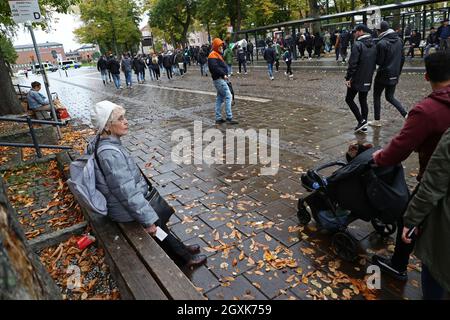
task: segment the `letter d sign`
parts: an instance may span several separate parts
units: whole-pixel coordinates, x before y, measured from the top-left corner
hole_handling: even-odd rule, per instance
[[[33,15],[34,15],[34,19],[36,20],[40,20],[41,19],[41,15],[40,12],[34,12]]]

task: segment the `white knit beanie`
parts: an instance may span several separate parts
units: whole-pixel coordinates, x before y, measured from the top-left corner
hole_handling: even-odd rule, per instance
[[[115,108],[120,107],[120,106],[116,104],[106,100],[105,100],[95,104],[91,113],[91,119],[94,125],[98,131],[98,133],[101,133],[104,129],[109,119],[111,114]]]

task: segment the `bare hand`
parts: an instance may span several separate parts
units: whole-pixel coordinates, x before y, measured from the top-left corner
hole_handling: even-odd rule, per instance
[[[155,236],[157,231],[157,228],[155,224],[153,224],[149,227],[144,229],[147,230],[145,231],[151,235],[151,236]]]
[[[347,80],[349,81],[345,81],[346,86],[349,88],[351,88],[351,80]]]
[[[407,243],[405,244],[410,244],[412,241],[412,239],[408,238],[407,235],[410,230],[409,228],[405,227],[404,226],[402,234],[402,238],[403,242]],[[418,234],[418,230],[416,229],[414,233],[417,235]]]
[[[373,159],[375,159],[378,155],[379,154],[384,150],[381,149],[376,151],[375,151],[372,156]]]

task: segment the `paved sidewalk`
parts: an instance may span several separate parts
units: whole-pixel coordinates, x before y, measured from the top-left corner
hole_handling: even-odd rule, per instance
[[[186,129],[193,133],[193,120],[202,121],[203,129],[217,128],[223,133],[227,127],[214,125],[214,96],[203,92],[213,92],[210,78],[202,78],[191,70],[184,78],[169,82],[165,79],[158,84],[151,82],[126,90],[117,91],[111,86],[104,87],[98,74],[91,73],[66,79],[55,76],[50,80],[56,91],[60,88],[67,93],[60,98],[69,105],[82,105],[86,113],[92,103],[105,99],[124,105],[130,122],[130,133],[123,142],[146,173],[177,210],[171,221],[173,233],[188,244],[199,243],[208,257],[208,263],[191,273],[192,282],[210,299],[329,299],[338,298],[421,299],[419,265],[414,259],[409,270],[410,279],[405,285],[382,277],[382,289],[371,293],[364,288],[364,279],[370,256],[374,253],[387,253],[393,250],[393,238],[383,239],[375,234],[370,224],[358,221],[350,225],[350,230],[360,242],[361,249],[360,258],[353,264],[338,260],[330,248],[330,236],[317,231],[313,223],[308,228],[299,228],[296,216],[297,198],[306,194],[298,179],[303,171],[326,162],[342,158],[350,141],[370,141],[376,145],[385,145],[402,125],[402,120],[396,112],[384,105],[383,114],[385,126],[380,129],[369,128],[368,134],[355,136],[350,129],[354,126],[354,119],[343,101],[342,73],[297,73],[295,82],[284,79],[280,73],[274,83],[265,79],[265,72],[253,68],[249,77],[239,76],[233,78],[236,94],[269,101],[237,99],[234,113],[241,129],[280,129],[280,170],[276,176],[260,176],[261,165],[177,165],[171,161],[170,153],[175,143],[170,140],[175,129]],[[399,98],[410,105],[424,95],[426,83],[417,75],[405,75],[399,88]],[[417,166],[416,155],[405,161],[408,183],[413,187]],[[74,97],[70,92],[80,92]]]

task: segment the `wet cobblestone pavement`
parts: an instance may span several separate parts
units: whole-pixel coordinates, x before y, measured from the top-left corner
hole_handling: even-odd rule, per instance
[[[338,259],[330,248],[330,236],[317,230],[312,222],[307,228],[299,228],[296,213],[297,198],[307,193],[298,179],[303,171],[332,160],[342,159],[350,142],[365,141],[384,146],[402,126],[403,121],[395,109],[384,102],[382,111],[383,127],[376,129],[369,127],[367,135],[354,135],[352,129],[356,123],[344,100],[345,92],[344,73],[339,71],[296,71],[293,81],[285,78],[284,65],[270,82],[264,69],[249,67],[249,74],[232,76],[232,80],[237,99],[233,110],[235,119],[241,123],[235,128],[250,129],[280,129],[280,168],[276,176],[260,176],[261,164],[233,165],[179,165],[172,162],[170,154],[175,142],[171,141],[172,132],[177,129],[186,129],[192,132],[194,120],[202,121],[203,131],[214,127],[225,133],[226,125],[216,126],[214,122],[215,94],[211,78],[201,77],[199,67],[192,67],[184,77],[168,81],[164,74],[160,82],[147,81],[144,85],[134,85],[133,89],[116,90],[111,83],[104,86],[96,69],[70,70],[70,77],[61,77],[56,73],[50,74],[51,91],[56,91],[73,116],[88,123],[90,105],[106,98],[127,108],[127,117],[130,121],[130,134],[122,141],[157,187],[177,210],[170,222],[173,232],[187,244],[200,243],[203,252],[209,256],[207,264],[189,273],[193,282],[210,299],[290,299],[337,298],[420,299],[420,264],[412,258],[409,270],[409,281],[402,284],[382,276],[382,289],[367,293],[362,284],[372,253],[388,253],[393,250],[393,238],[384,239],[377,235],[369,223],[355,221],[348,229],[360,241],[360,258],[353,264]],[[421,74],[412,73],[403,75],[396,96],[409,109],[431,90]],[[404,162],[409,186],[414,186],[418,164],[416,154]]]

